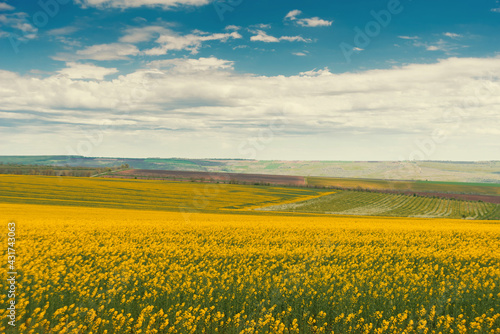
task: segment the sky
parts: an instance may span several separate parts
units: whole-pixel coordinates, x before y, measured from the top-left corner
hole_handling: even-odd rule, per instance
[[[493,0],[463,1],[440,0],[326,1],[270,0],[66,0],[0,1],[0,155],[78,155],[103,157],[224,158],[273,160],[483,160],[500,160],[500,2]]]

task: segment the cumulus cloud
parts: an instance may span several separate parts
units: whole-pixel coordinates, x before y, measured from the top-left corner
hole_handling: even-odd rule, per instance
[[[301,76],[309,77],[324,76],[331,76],[332,74],[327,66],[323,69],[318,70],[314,69],[309,71],[301,72],[298,74]]]
[[[37,37],[38,29],[29,22],[29,15],[23,12],[18,12],[15,13],[0,14],[0,24],[6,29],[15,34],[15,38],[22,41],[34,39]]]
[[[455,51],[463,48],[467,48],[468,46],[455,43],[442,39],[437,40],[439,41],[433,42],[427,42],[415,41],[414,40],[413,45],[417,47],[422,47],[426,49],[428,51],[438,51],[443,52],[448,55],[452,55]]]
[[[54,122],[83,123],[101,118],[123,121],[120,114],[127,110],[126,123],[141,129],[161,127],[190,131],[217,131],[241,132],[241,126],[257,128],[277,110],[282,110],[290,122],[289,131],[309,132],[354,131],[381,133],[427,133],[437,126],[449,128],[457,116],[446,116],[450,111],[468,115],[467,123],[462,121],[460,131],[467,133],[479,133],[500,128],[500,116],[494,112],[500,104],[500,58],[450,58],[434,64],[416,64],[390,69],[338,74],[331,73],[327,68],[305,72],[292,76],[256,76],[234,72],[232,61],[211,57],[195,59],[174,59],[152,62],[149,69],[144,69],[110,80],[101,79],[115,71],[87,64],[71,63],[57,75],[44,78],[26,76],[7,71],[0,72],[0,103],[2,111],[27,113],[36,118],[43,114]],[[99,80],[83,81],[77,79],[92,77]]]
[[[239,26],[233,25],[229,25],[225,27],[225,30],[232,30],[236,31],[241,29],[241,27]]]
[[[280,41],[279,38],[277,38],[273,36],[268,35],[267,33],[261,30],[256,31],[257,35],[251,36],[250,40],[253,41],[257,41],[269,43],[276,43]]]
[[[251,36],[250,40],[256,42],[258,41],[268,43],[277,43],[281,41],[298,42],[311,42],[311,39],[306,39],[300,36],[282,36],[278,38],[267,34],[266,32],[261,30],[257,30],[256,32],[255,30],[256,35],[252,36]]]
[[[248,28],[248,30],[251,31],[254,29],[269,29],[271,28],[271,24],[266,24],[260,23],[262,24],[258,24],[250,25]]]
[[[306,39],[300,36],[282,36],[278,39],[292,42],[311,42],[311,39]]]
[[[0,71],[0,124],[15,124],[9,127],[14,133],[23,133],[25,139],[38,131],[54,132],[64,125],[59,143],[74,137],[77,127],[86,126],[92,129],[105,122],[113,125],[107,143],[112,145],[131,138],[143,148],[146,141],[151,148],[155,140],[163,144],[162,137],[168,138],[168,147],[175,147],[175,140],[187,141],[193,141],[194,152],[203,155],[196,147],[208,143],[205,138],[215,138],[211,145],[224,142],[236,145],[269,124],[275,115],[287,120],[287,125],[276,140],[287,138],[309,139],[317,143],[334,133],[342,137],[367,135],[368,142],[379,143],[376,136],[400,136],[404,138],[429,135],[437,128],[471,141],[489,133],[499,133],[500,117],[497,111],[500,104],[500,58],[448,58],[432,64],[414,64],[387,69],[350,73],[334,74],[328,68],[311,70],[290,76],[263,76],[236,72],[232,61],[209,57],[196,59],[174,59],[151,62],[150,67],[111,79],[104,78],[114,69],[86,67],[79,63],[69,64],[56,75],[48,76],[18,74],[10,71]],[[90,76],[100,80],[78,80]],[[233,156],[238,148],[233,147]]]
[[[312,27],[331,26],[333,22],[334,21],[330,21],[322,19],[318,17],[306,18],[298,19],[297,17],[302,14],[302,11],[298,10],[292,10],[285,16],[285,20],[295,21],[298,25],[305,27]]]
[[[0,10],[5,11],[10,11],[15,9],[16,8],[6,3],[0,2]]]
[[[311,18],[306,18],[297,20],[297,23],[302,26],[307,27],[314,27],[327,26],[331,26],[333,22],[334,21],[330,21],[322,19],[321,19],[318,17],[313,17]]]
[[[463,36],[463,35],[455,33],[447,32],[446,31],[443,35],[450,38],[455,39],[462,38]]]
[[[296,20],[297,16],[301,15],[302,13],[302,11],[298,10],[293,10],[289,12],[285,17],[285,19],[292,20]]]
[[[147,27],[130,28],[125,31],[125,35],[120,38],[119,41],[125,43],[136,43],[145,42],[155,39],[153,38],[158,38],[161,34],[165,34],[170,33],[170,30],[162,26],[145,26]]]
[[[234,62],[232,61],[224,60],[213,57],[203,58],[196,59],[179,58],[173,59],[152,61],[148,65],[152,68],[168,70],[172,73],[185,73],[200,74],[200,72],[205,72],[210,71],[214,72],[221,71],[232,71],[234,68]]]
[[[420,38],[417,36],[398,36],[398,38],[402,39],[411,40],[415,40]]]
[[[231,32],[219,33],[211,33],[195,30],[188,34],[183,35],[163,26],[148,26],[144,27],[127,29],[124,36],[120,37],[120,42],[127,43],[133,43],[147,42],[152,40],[160,46],[144,50],[144,54],[153,56],[166,54],[170,51],[177,50],[189,50],[192,54],[196,54],[205,42],[214,41],[226,42],[230,39],[239,39],[243,37],[236,31],[235,26],[229,26],[228,30],[235,30]]]
[[[83,59],[98,60],[128,60],[132,56],[142,55],[151,56],[167,55],[170,51],[190,51],[192,55],[198,53],[203,44],[210,41],[226,42],[230,39],[239,39],[243,37],[236,31],[221,33],[211,33],[195,30],[188,34],[180,34],[164,26],[155,25],[136,28],[130,28],[125,30],[123,36],[119,38],[118,42],[114,43],[94,45],[78,50],[74,53],[59,53],[51,57],[56,60],[67,61],[74,61]],[[144,42],[152,42],[159,46],[146,48],[141,50],[135,45]]]
[[[60,53],[52,57],[52,58],[56,60],[67,61],[71,61],[83,59],[96,60],[100,61],[111,60],[125,60],[129,59],[129,56],[133,56],[138,55],[140,51],[136,46],[131,44],[117,43],[112,43],[110,44],[105,44],[93,45],[77,51],[74,54],[70,53]]]
[[[201,6],[209,4],[210,0],[75,0],[75,2],[79,4],[83,7],[112,8],[119,8],[126,9],[124,8],[151,7],[160,7],[164,9],[168,9],[177,7],[182,6]]]
[[[115,68],[110,68],[100,67],[93,64],[80,63],[72,62],[67,62],[67,67],[58,71],[59,74],[68,78],[73,79],[88,79],[103,80],[105,76],[117,73],[119,71]]]
[[[53,29],[48,31],[47,34],[53,36],[57,36],[68,35],[78,31],[78,28],[73,26],[67,26],[65,27]]]

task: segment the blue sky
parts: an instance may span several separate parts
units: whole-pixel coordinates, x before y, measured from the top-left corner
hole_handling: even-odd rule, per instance
[[[0,145],[0,154],[75,154],[95,156],[161,157],[336,160],[500,160],[500,4],[496,1],[357,1],[143,0],[50,0],[37,2],[0,1],[0,133],[4,139]]]

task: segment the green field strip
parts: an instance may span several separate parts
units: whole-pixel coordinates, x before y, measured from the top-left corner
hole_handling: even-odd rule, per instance
[[[308,213],[320,213],[350,215],[394,216],[405,217],[450,218],[485,219],[497,219],[499,205],[481,202],[465,201],[443,198],[412,196],[397,194],[374,193],[355,191],[340,191],[337,193],[308,201],[295,203],[294,207],[280,206],[280,211],[288,211]]]
[[[186,208],[198,211],[213,211],[226,207],[235,206],[242,208],[253,206],[271,205],[293,200],[305,198],[326,193],[326,191],[314,189],[254,186],[205,184],[165,181],[120,180],[37,176],[23,176],[1,175],[0,180],[0,202],[9,203],[43,204],[60,205],[150,209],[171,211]]]
[[[468,203],[468,206],[470,215],[474,217],[475,218],[479,217],[480,215],[478,207],[479,206],[475,203]]]
[[[444,211],[444,205],[443,201],[439,200],[437,200],[437,207],[434,213],[437,217],[441,217]]]
[[[418,215],[423,213],[422,211],[426,204],[426,199],[422,197],[417,200],[413,202],[413,206],[410,208],[408,209]]]
[[[373,208],[374,207],[380,208],[381,212],[383,212],[388,211],[386,210],[390,208],[390,203],[392,202],[393,198],[390,196],[380,196],[377,201],[370,204]]]
[[[468,204],[469,203],[463,202],[459,202],[457,203],[453,203],[453,216],[462,215],[464,215],[468,217],[472,215],[471,209]]]
[[[500,204],[498,204],[483,218],[491,219],[495,219],[500,220]]]
[[[388,215],[390,216],[391,215],[398,210],[403,206],[404,206],[408,199],[406,196],[396,195],[395,197],[391,196],[393,200],[389,209],[382,214]]]
[[[491,203],[487,203],[483,202],[484,203],[480,203],[480,204],[482,208],[482,216],[485,216],[488,215],[493,209],[494,211],[495,205]]]
[[[446,205],[447,210],[445,214],[445,218],[446,217],[452,218],[453,217],[454,207],[454,202],[450,199],[446,199],[447,207]]]
[[[414,198],[413,198],[409,196],[403,196],[404,199],[400,205],[399,205],[393,210],[387,213],[390,215],[402,216],[406,216],[408,214],[408,210],[413,204]]]
[[[439,209],[441,203],[440,202],[440,201],[435,198],[433,198],[433,206],[430,212],[431,215],[436,216],[437,216],[437,213]]]

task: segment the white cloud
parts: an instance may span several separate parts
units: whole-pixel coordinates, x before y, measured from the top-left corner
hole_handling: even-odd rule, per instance
[[[306,39],[300,36],[283,36],[278,39],[283,40],[291,42],[304,42],[308,43],[312,41],[311,39]]]
[[[64,45],[63,47],[68,50],[72,50],[75,47],[81,47],[82,45],[81,41],[77,39],[70,38],[62,35],[57,35],[56,34],[55,39]],[[57,57],[56,55],[55,57],[51,57],[54,59],[58,58]],[[71,58],[70,56],[68,59]]]
[[[67,62],[67,67],[63,69],[58,71],[59,74],[68,78],[73,79],[88,79],[103,80],[105,76],[117,73],[119,71],[115,68],[110,68],[100,67],[93,64],[78,63],[72,62]]]
[[[331,76],[332,74],[327,66],[323,69],[318,70],[314,69],[309,71],[304,72],[300,72],[299,75],[305,77],[310,77],[327,76]]]
[[[268,35],[267,33],[261,30],[256,31],[257,35],[251,36],[250,40],[253,41],[257,41],[269,43],[276,43],[280,41],[279,39],[273,36]]]
[[[68,35],[78,31],[78,28],[73,26],[67,26],[65,27],[53,29],[48,31],[47,34],[54,36]]]
[[[13,30],[16,35],[16,39],[23,40],[28,40],[37,38],[38,29],[29,22],[28,18],[29,18],[28,14],[21,12],[16,12],[18,13],[0,14],[0,24],[8,28]]]
[[[233,25],[229,25],[225,27],[225,30],[230,30],[237,31],[241,29],[241,27],[239,26]]]
[[[284,41],[295,42],[311,42],[311,39],[306,39],[300,36],[282,36],[278,38],[267,34],[267,33],[261,30],[257,30],[255,33],[258,35],[251,36],[250,40],[255,42],[256,41],[264,42],[269,43],[277,43],[284,40]]]
[[[8,127],[6,147],[22,149],[23,145],[15,141],[20,138],[37,141],[37,133],[45,132],[50,140],[42,144],[60,145],[62,155],[69,142],[75,147],[79,138],[89,140],[79,128],[97,129],[104,121],[112,126],[93,155],[127,155],[136,154],[177,155],[220,156],[218,145],[225,143],[231,145],[226,156],[238,156],[238,146],[249,138],[256,138],[275,116],[286,120],[286,126],[277,133],[269,151],[276,144],[274,155],[290,148],[292,158],[313,148],[317,153],[322,144],[329,152],[337,147],[336,141],[358,140],[348,150],[374,152],[386,156],[387,150],[399,148],[402,153],[411,153],[413,139],[428,139],[435,129],[452,132],[447,143],[460,146],[458,157],[484,150],[483,142],[493,143],[490,159],[499,158],[497,137],[500,124],[500,115],[496,111],[500,105],[500,58],[448,58],[433,64],[415,64],[387,69],[351,73],[333,74],[328,68],[304,72],[293,76],[264,76],[232,71],[234,62],[211,57],[196,59],[174,59],[156,63],[156,68],[140,70],[108,80],[90,81],[73,79],[59,74],[47,77],[0,71],[0,124],[12,124],[16,118],[23,120]],[[382,136],[388,144],[380,147]]]
[[[296,56],[307,56],[307,53],[303,52],[293,52],[292,54]]]
[[[414,64],[390,69],[338,74],[331,73],[328,68],[304,72],[294,76],[257,76],[233,71],[233,62],[210,57],[195,59],[175,59],[152,62],[153,69],[143,69],[111,80],[83,81],[78,78],[103,78],[115,70],[84,64],[68,64],[68,68],[53,76],[42,78],[5,71],[0,72],[0,111],[26,113],[44,122],[61,122],[69,124],[97,124],[104,119],[109,120],[123,133],[130,129],[144,130],[143,139],[151,135],[156,128],[174,129],[178,132],[205,135],[227,133],[244,137],[263,126],[280,109],[289,122],[286,131],[313,135],[320,133],[352,133],[357,131],[379,134],[402,133],[406,135],[429,134],[436,128],[449,129],[454,127],[458,117],[468,117],[455,132],[462,137],[500,129],[500,117],[496,111],[500,103],[500,58],[449,58],[433,64]]]
[[[209,4],[210,0],[74,0],[83,7],[112,8],[135,8],[144,6],[149,7],[160,7],[164,9],[168,9],[177,7],[182,6],[201,6]]]
[[[166,30],[155,40],[161,46],[153,48],[143,51],[147,55],[163,55],[173,50],[186,50],[191,52],[191,54],[197,54],[203,43],[209,41],[215,41],[226,42],[230,39],[239,39],[243,37],[238,32],[234,31],[230,33],[215,33],[211,34],[200,32],[195,32],[185,35],[180,35],[170,30]]]
[[[113,43],[107,44],[94,45],[81,50],[76,51],[76,58],[79,59],[104,60],[124,60],[128,59],[128,56],[133,56],[139,54],[139,49],[135,46],[131,44]]]
[[[82,59],[101,60],[127,60],[131,56],[143,55],[152,56],[164,55],[173,50],[180,51],[188,50],[193,54],[197,53],[203,44],[209,41],[215,41],[226,42],[230,39],[239,39],[243,37],[236,31],[223,33],[211,33],[195,30],[191,33],[186,35],[179,34],[164,26],[147,26],[138,28],[130,28],[125,30],[124,34],[117,43],[103,44],[89,46],[84,49],[78,50],[74,53],[59,53],[51,58],[56,60],[69,61],[73,61]],[[134,44],[152,41],[159,46],[141,50]]]
[[[294,20],[296,20],[296,17],[302,14],[302,11],[298,10],[293,10],[289,12],[285,17],[285,19]]]
[[[74,33],[80,29],[75,26],[67,26],[63,27],[54,29],[47,31],[47,36],[48,34],[50,41],[54,40],[62,44],[64,49],[69,50],[74,50],[74,48],[78,48],[82,47],[82,43],[80,38],[74,38],[70,36]],[[68,55],[64,56],[62,53],[57,56],[51,57],[54,59],[59,57],[63,60],[78,59],[75,55],[72,56]]]
[[[125,60],[129,59],[129,56],[134,56],[140,53],[139,49],[134,45],[130,44],[116,43],[111,43],[109,44],[102,44],[89,46],[83,49],[75,51],[77,53],[59,53],[51,57],[52,59],[62,61],[74,61],[83,59],[103,61],[110,60]]]
[[[196,74],[200,74],[200,72],[205,72],[210,71],[214,72],[219,71],[229,71],[233,70],[234,62],[220,59],[214,57],[202,58],[196,59],[189,59],[185,58],[181,59],[179,58],[175,59],[161,60],[153,61],[148,64],[151,68],[160,69],[164,69],[169,70],[170,73],[183,74],[191,73]]]
[[[428,51],[438,51],[443,52],[448,55],[452,55],[455,51],[456,50],[458,50],[462,48],[467,48],[468,46],[456,44],[442,39],[439,39],[438,41],[430,43],[431,42],[424,42],[416,41],[412,44],[417,47],[423,47]]]
[[[333,22],[334,21],[330,21],[322,19],[318,17],[307,18],[299,19],[296,17],[302,14],[302,11],[298,10],[292,10],[286,15],[284,19],[287,20],[294,21],[299,25],[305,27],[312,27],[331,26]]]
[[[462,38],[463,36],[464,35],[448,32],[447,32],[443,34],[444,36],[454,39]]]
[[[491,11],[493,12],[500,13],[500,8],[492,8]]]
[[[6,3],[0,2],[0,10],[4,11],[8,11],[13,10],[16,8]]]
[[[398,36],[398,38],[402,39],[411,40],[415,40],[420,38],[417,36]]]
[[[333,22],[334,21],[329,21],[322,19],[321,19],[318,17],[314,17],[312,18],[306,18],[297,20],[297,23],[302,26],[307,27],[314,27],[327,26],[331,26]]]
[[[131,28],[126,30],[124,35],[118,40],[123,43],[135,43],[146,42],[158,37],[162,34],[166,34],[170,32],[170,30],[162,26],[145,26],[147,27]]]
[[[255,29],[269,29],[271,28],[271,24],[266,24],[260,23],[262,24],[255,24],[248,27],[249,29],[247,30],[251,31]]]

